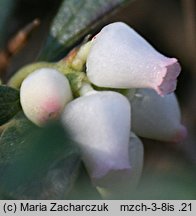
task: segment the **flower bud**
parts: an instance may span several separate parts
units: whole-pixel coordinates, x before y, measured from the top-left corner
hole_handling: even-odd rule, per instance
[[[117,22],[105,26],[93,41],[87,61],[87,75],[90,81],[97,86],[117,88],[151,88],[157,91],[157,94],[164,95],[174,91],[176,87],[176,79],[179,74],[181,69],[179,64],[175,58],[169,58],[164,56],[155,50],[150,44],[131,28],[127,25],[121,22]]]
[[[139,89],[135,91],[135,95],[129,98],[132,106],[132,130],[139,136],[158,140],[165,141],[169,141],[178,142],[183,140],[186,136],[187,132],[185,127],[181,123],[181,115],[178,103],[176,97],[174,93],[167,95],[163,97],[159,96],[154,90],[146,89]]]
[[[22,83],[20,91],[20,98],[22,107],[25,114],[31,121],[38,125],[42,125],[44,123],[48,120],[58,117],[64,108],[67,103],[72,100],[72,94],[69,83],[66,77],[59,73],[57,70],[49,68],[43,68],[35,71],[26,78]]]
[[[130,105],[127,99],[119,93],[106,91],[104,92],[97,92],[93,91],[90,95],[89,91],[86,95],[76,99],[67,105],[62,115],[62,121],[65,127],[69,129],[74,140],[78,143],[82,150],[83,160],[88,171],[91,177],[94,182],[105,176],[110,172],[117,172],[120,174],[121,171],[129,170],[130,168],[128,150],[130,127]]]

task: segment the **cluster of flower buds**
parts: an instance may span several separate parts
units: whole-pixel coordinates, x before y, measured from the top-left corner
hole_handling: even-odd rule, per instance
[[[131,28],[124,23],[119,22],[106,25],[92,40],[88,46],[88,50],[83,48],[85,54],[83,57],[81,49],[79,53],[80,61],[74,60],[74,67],[78,68],[82,69],[82,64],[86,64],[86,74],[88,82],[84,82],[79,90],[80,97],[73,98],[69,82],[66,77],[53,68],[44,68],[36,70],[25,79],[21,86],[21,102],[23,110],[27,117],[37,125],[41,125],[49,119],[60,117],[64,126],[70,130],[74,140],[79,144],[82,152],[82,157],[91,178],[93,182],[96,186],[110,189],[115,188],[119,183],[130,182],[135,185],[141,173],[143,161],[143,150],[142,143],[136,135],[143,137],[164,141],[179,142],[185,138],[186,134],[186,129],[181,123],[181,115],[177,100],[173,92],[175,90],[177,81],[176,79],[180,72],[180,66],[176,59],[166,57],[159,53],[146,41]],[[117,93],[114,89],[128,89],[128,93],[124,94]],[[90,83],[99,87],[99,91],[93,89]],[[104,90],[105,87],[110,87],[111,91]],[[80,65],[77,67],[77,61]]]

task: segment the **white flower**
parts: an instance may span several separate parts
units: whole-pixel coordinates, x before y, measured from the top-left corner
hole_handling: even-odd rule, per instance
[[[176,97],[174,93],[167,95],[163,97],[159,96],[154,90],[148,89],[139,89],[135,91],[135,94],[128,97],[131,103],[132,107],[132,130],[139,136],[158,140],[178,142],[182,140],[186,137],[187,132],[185,127],[181,123],[181,115],[179,106]]]
[[[129,171],[128,172],[120,173],[119,174],[114,172],[109,175],[97,182],[98,187],[97,188],[103,198],[108,198],[106,199],[115,198],[119,198],[123,199],[130,195],[130,191],[131,191],[135,190],[137,186],[142,173],[143,163],[144,152],[143,145],[140,139],[132,132],[130,133],[129,150],[128,148],[129,155],[129,159],[131,167]]]
[[[176,79],[179,74],[181,69],[179,64],[175,58],[168,58],[159,53],[145,40],[142,37],[126,24],[119,22],[106,25],[94,39],[87,60],[87,75],[90,81],[97,86],[117,88],[152,88],[156,90],[159,95],[164,95],[174,91],[176,87]]]
[[[67,103],[72,100],[72,94],[69,83],[66,77],[59,73],[57,70],[49,68],[43,68],[37,70],[28,76],[22,83],[20,91],[20,99],[23,110],[26,116],[33,122],[38,125],[41,125],[50,119],[58,117],[64,108]]]
[[[128,148],[129,144],[130,124],[131,120],[130,113],[130,105],[127,99],[119,93],[106,91],[104,92],[99,92],[93,91],[81,97],[74,100],[67,105],[62,115],[62,120],[65,127],[69,129],[74,140],[80,145],[82,152],[83,160],[92,179],[96,183],[101,179],[107,177],[112,172],[120,174],[130,170],[131,166],[129,160]]]

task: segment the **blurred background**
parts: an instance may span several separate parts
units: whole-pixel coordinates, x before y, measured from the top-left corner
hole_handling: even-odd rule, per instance
[[[186,140],[182,143],[177,144],[165,143],[144,139],[145,156],[144,169],[144,173],[150,173],[153,175],[147,175],[147,181],[150,181],[152,186],[152,182],[160,181],[162,175],[170,173],[176,173],[174,182],[178,180],[183,172],[190,168],[190,175],[195,174],[196,154],[196,0],[134,0],[125,5],[118,11],[110,15],[104,20],[104,24],[116,21],[122,21],[127,23],[137,31],[153,45],[159,51],[169,57],[176,57],[182,65],[182,71],[178,80],[178,84],[176,92],[182,112],[182,121],[188,127],[189,134]],[[12,57],[10,62],[3,71],[6,80],[21,67],[28,63],[35,62],[41,48],[45,42],[47,37],[52,19],[57,11],[61,1],[45,0],[14,0],[15,9],[7,16],[2,18],[6,18],[6,25],[1,31],[5,31],[0,44],[0,50],[5,49],[9,40],[22,28],[36,18],[40,19],[41,23],[31,35],[24,47],[17,54]],[[175,183],[168,186],[168,190],[175,185]],[[4,14],[0,7],[0,17]],[[185,177],[183,181],[190,181]],[[196,187],[192,187],[195,189],[195,199],[196,197]],[[157,183],[157,188],[161,185]],[[153,178],[156,174],[157,179]]]

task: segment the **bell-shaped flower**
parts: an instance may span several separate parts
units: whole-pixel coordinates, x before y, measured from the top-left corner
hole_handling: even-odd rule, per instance
[[[94,84],[101,87],[124,88],[151,88],[157,91],[157,94],[164,95],[174,91],[176,87],[176,79],[180,72],[181,68],[176,58],[168,58],[158,52],[143,38],[131,28],[127,25],[121,22],[117,22],[105,26],[94,38],[87,60],[87,75],[90,81]]]
[[[25,78],[21,85],[20,92],[20,99],[23,110],[28,119],[29,119],[33,122],[38,125],[42,125],[49,119],[57,118],[63,110],[65,106],[68,102],[72,100],[72,93],[68,79],[63,75],[56,70],[51,68],[43,68],[35,71]]]
[[[142,173],[143,165],[143,160],[144,152],[143,145],[140,139],[132,132],[130,134],[129,148],[128,153],[129,151],[129,159],[131,166],[129,172],[124,173],[120,175],[117,175],[117,173],[112,173],[112,172],[104,178],[100,179],[102,180],[98,182],[98,186],[97,188],[103,198],[108,198],[106,199],[114,198],[123,199],[128,198],[129,195],[130,197],[130,191],[134,191],[137,187],[140,178]]]
[[[185,138],[187,134],[187,130],[181,123],[181,115],[178,103],[176,97],[174,93],[172,93],[163,97],[159,96],[154,90],[148,89],[137,89],[134,94],[131,94],[128,96],[132,106],[132,122],[131,120],[132,129],[138,136],[164,141],[180,142]]]
[[[116,173],[120,176],[122,171],[123,173],[131,169],[128,152],[129,144],[130,125],[131,119],[131,113],[129,101],[122,95],[118,93],[109,91],[97,92],[96,90],[74,100],[67,105],[62,115],[62,121],[66,128],[68,128],[74,140],[80,145],[82,152],[83,160],[91,178],[96,185],[102,178],[106,178],[111,173]]]

